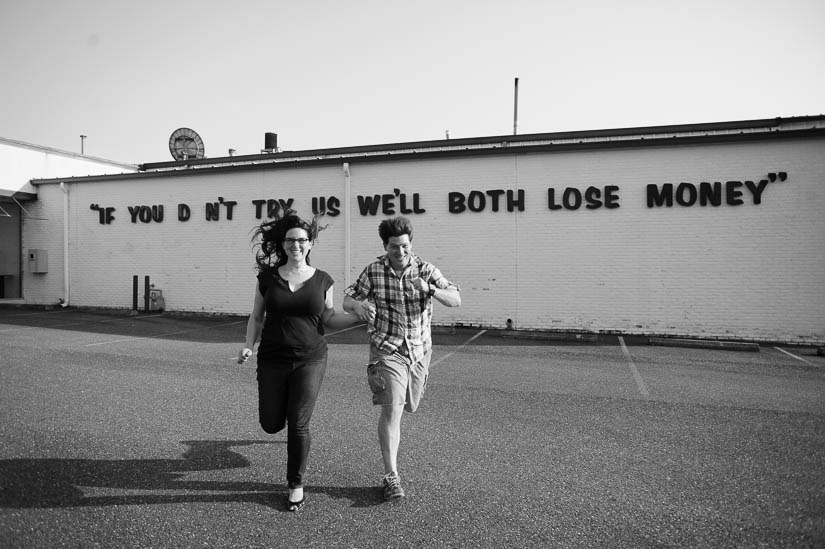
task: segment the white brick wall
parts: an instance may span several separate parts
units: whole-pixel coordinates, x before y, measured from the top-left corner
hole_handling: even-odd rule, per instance
[[[518,329],[587,330],[802,342],[825,342],[825,213],[825,140],[800,140],[628,148],[380,162],[350,162],[351,196],[347,204],[342,165],[90,182],[69,184],[71,301],[74,306],[132,307],[132,275],[140,275],[140,308],[145,274],[163,291],[168,310],[247,314],[251,305],[255,282],[249,233],[256,224],[252,199],[293,198],[298,213],[309,216],[312,196],[338,197],[351,212],[351,249],[344,240],[345,214],[323,219],[328,225],[312,252],[311,261],[334,276],[339,309],[345,282],[382,251],[376,228],[385,215],[361,216],[356,196],[405,192],[409,207],[416,192],[426,213],[414,215],[414,249],[462,287],[463,306],[457,310],[437,306],[435,322],[504,327],[510,318]],[[24,247],[49,249],[49,274],[25,276],[24,293],[29,303],[54,303],[62,294],[62,195],[56,184],[41,185],[33,209],[49,221],[25,221]],[[787,172],[787,181],[770,183],[757,206],[743,187],[743,206],[646,207],[645,185],[761,180],[769,173]],[[503,203],[498,211],[448,213],[447,193],[494,190],[524,190],[525,211],[508,212]],[[548,210],[547,188],[555,187],[557,204],[565,187],[580,189],[618,185],[619,209]],[[163,223],[131,223],[128,206],[164,204]],[[231,222],[221,206],[221,221],[204,220],[204,204],[220,198],[237,201]],[[103,226],[89,204],[116,207],[114,222]],[[192,218],[185,223],[177,220],[177,203],[189,204]],[[344,274],[345,254],[350,253],[352,269]]]
[[[56,184],[39,188],[38,200],[26,203],[25,207],[31,217],[25,217],[23,221],[22,241],[23,263],[23,297],[30,303],[39,303],[56,304],[64,295],[64,285],[63,234],[64,230],[62,192]],[[45,249],[48,257],[48,273],[31,273],[27,254],[32,249]]]

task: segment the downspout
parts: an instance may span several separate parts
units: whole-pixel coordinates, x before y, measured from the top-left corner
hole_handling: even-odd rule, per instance
[[[344,275],[345,279],[344,288],[349,287],[351,283],[351,217],[350,213],[351,197],[351,183],[349,163],[343,163],[343,170],[345,178],[344,201],[345,206],[344,209]]]
[[[63,193],[63,261],[64,271],[63,276],[64,292],[64,296],[61,302],[61,306],[65,308],[69,306],[69,299],[70,295],[69,286],[69,196],[68,187],[61,181],[60,188]]]

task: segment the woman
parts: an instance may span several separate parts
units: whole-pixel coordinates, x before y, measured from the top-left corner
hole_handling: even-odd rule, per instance
[[[291,208],[255,229],[253,241],[260,237],[259,250],[256,254],[257,280],[253,309],[248,321],[245,344],[239,355],[239,363],[245,363],[251,355],[254,344],[260,339],[257,362],[257,377],[259,396],[259,420],[264,431],[273,435],[287,426],[287,479],[289,491],[287,506],[290,511],[297,511],[304,506],[304,478],[311,441],[309,425],[327,366],[327,346],[323,328],[339,329],[359,322],[358,316],[335,312],[333,306],[333,281],[328,273],[310,266],[309,255],[319,231],[317,216],[310,222],[304,221]]]

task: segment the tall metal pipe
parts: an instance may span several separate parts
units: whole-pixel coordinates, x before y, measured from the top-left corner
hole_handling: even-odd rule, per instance
[[[514,136],[517,134],[518,118],[518,83],[519,79],[517,76],[514,81],[514,108],[513,131]]]
[[[344,209],[344,287],[348,287],[351,282],[351,267],[352,263],[351,258],[352,251],[351,240],[351,222],[350,207],[351,201],[351,175],[349,162],[343,163],[344,183],[344,194],[346,207]]]
[[[61,181],[59,187],[63,194],[63,276],[64,296],[62,304],[63,307],[68,307],[70,303],[70,273],[69,240],[69,192],[68,185]]]

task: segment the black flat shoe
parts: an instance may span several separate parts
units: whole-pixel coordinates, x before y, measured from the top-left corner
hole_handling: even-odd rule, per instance
[[[304,498],[299,501],[296,502],[290,501],[288,499],[287,503],[288,511],[292,512],[296,512],[298,511],[304,506],[305,502],[305,498]]]

